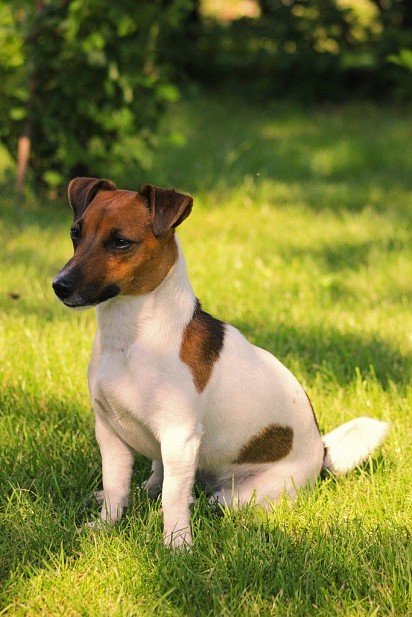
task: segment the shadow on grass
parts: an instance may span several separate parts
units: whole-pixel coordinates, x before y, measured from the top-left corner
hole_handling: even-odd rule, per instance
[[[92,430],[85,418],[81,416],[75,403],[51,398],[43,398],[39,395],[10,387],[3,387],[0,392],[0,406],[2,418],[2,464],[0,470],[0,577],[4,582],[4,588],[13,585],[13,579],[8,580],[10,572],[19,571],[30,575],[31,568],[44,566],[51,554],[57,554],[63,545],[65,554],[70,555],[75,553],[79,545],[79,537],[76,531],[77,522],[84,518],[86,496],[93,490],[98,472],[96,448],[92,439]],[[95,454],[97,461],[92,460],[91,452]]]
[[[325,272],[333,273],[344,270],[350,270],[355,271],[369,264],[371,258],[384,254],[389,257],[394,254],[398,254],[407,248],[407,240],[403,240],[394,238],[383,240],[379,240],[371,239],[366,241],[346,242],[348,241],[335,242],[331,245],[322,244],[321,246],[313,245],[310,247],[282,246],[280,250],[284,259],[297,258],[305,259],[310,258],[321,264]]]
[[[374,376],[384,389],[389,389],[391,382],[402,389],[409,383],[412,358],[402,354],[380,338],[367,336],[362,337],[353,333],[343,333],[335,329],[320,325],[311,329],[282,325],[272,330],[260,323],[235,322],[235,326],[253,343],[271,352],[287,365],[298,362],[300,370],[304,375],[307,382],[311,381],[320,373],[325,380],[344,386],[355,380],[357,368],[363,377]]]
[[[268,110],[247,106],[229,97],[216,98],[212,101],[199,99],[179,107],[176,114],[168,118],[167,127],[177,125],[185,137],[183,142],[164,139],[155,158],[150,181],[174,185],[195,193],[217,191],[224,194],[243,186],[248,178],[258,195],[260,188],[268,193],[265,202],[271,203],[270,193],[276,196],[278,183],[288,187],[291,197],[283,193],[280,202],[305,203],[315,211],[327,209],[360,211],[367,206],[386,211],[388,196],[393,192],[412,190],[412,184],[404,149],[409,147],[406,135],[407,118],[397,118],[387,110],[382,112],[367,106],[334,108],[319,112],[302,108],[274,105]],[[392,200],[391,207],[404,217],[412,215],[401,201]],[[221,200],[216,200],[216,205],[221,208]]]

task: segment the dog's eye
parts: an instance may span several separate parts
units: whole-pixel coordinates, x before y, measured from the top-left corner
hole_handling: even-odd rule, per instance
[[[115,238],[111,241],[110,245],[113,249],[117,250],[121,250],[129,248],[131,246],[132,242],[124,238]]]
[[[70,231],[70,235],[73,242],[76,242],[80,237],[80,228],[76,227],[72,227]]]

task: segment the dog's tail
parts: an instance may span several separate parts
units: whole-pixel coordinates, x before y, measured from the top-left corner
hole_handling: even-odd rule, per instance
[[[323,436],[322,439],[325,446],[325,454],[323,464],[323,468],[327,469],[337,474],[343,474],[354,468],[362,462],[381,444],[385,437],[389,428],[389,423],[383,422],[372,418],[360,417],[344,424]]]

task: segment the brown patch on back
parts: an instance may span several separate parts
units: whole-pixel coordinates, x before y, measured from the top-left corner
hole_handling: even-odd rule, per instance
[[[191,371],[196,388],[199,392],[203,391],[211,375],[214,364],[218,359],[223,346],[225,330],[225,324],[202,310],[199,301],[197,300],[191,321],[187,325],[183,334],[180,355],[181,360],[188,365]]]
[[[77,248],[71,264],[74,267],[78,266],[81,270],[84,287],[103,288],[107,285],[116,284],[120,289],[120,294],[131,295],[145,294],[154,290],[164,279],[176,261],[178,252],[173,230],[159,239],[154,236],[151,225],[150,214],[146,200],[136,192],[120,190],[106,191],[102,190],[95,197],[79,220],[82,225],[82,235],[84,239]],[[104,247],[114,229],[121,235],[134,241],[133,249],[123,252],[110,252]]]
[[[261,463],[268,463],[277,461],[287,456],[292,449],[293,439],[293,428],[286,426],[282,426],[275,424],[271,424],[265,428],[259,433],[251,438],[247,444],[243,446],[237,458],[234,463],[250,463],[254,464]]]

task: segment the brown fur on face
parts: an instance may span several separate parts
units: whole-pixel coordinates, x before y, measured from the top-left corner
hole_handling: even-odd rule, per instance
[[[145,198],[135,192],[119,190],[101,190],[85,210],[80,218],[75,221],[74,226],[81,226],[81,235],[75,247],[75,254],[64,269],[78,272],[79,284],[78,292],[87,296],[92,296],[111,285],[116,285],[120,290],[120,294],[133,295],[149,293],[159,285],[169,272],[177,258],[177,247],[173,230],[158,239],[153,235],[149,210]],[[133,241],[129,249],[113,250],[110,243],[111,238],[120,237]]]
[[[259,433],[251,438],[241,449],[235,463],[268,463],[277,461],[287,456],[292,449],[293,439],[293,428],[286,426],[282,426],[275,424],[271,424],[265,428]]]
[[[199,302],[197,299],[193,315],[191,320],[186,327],[183,336],[180,354],[182,361],[188,365],[191,371],[196,388],[200,392],[204,390],[213,370],[214,363],[218,360],[223,345],[225,330],[225,324],[202,310]]]

